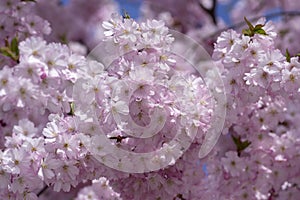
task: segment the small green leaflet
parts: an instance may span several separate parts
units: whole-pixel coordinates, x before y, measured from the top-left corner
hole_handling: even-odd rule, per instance
[[[123,13],[123,19],[130,19],[131,17],[130,16],[126,10],[123,10],[124,15]]]
[[[68,115],[71,116],[73,116],[75,115],[75,106],[74,102],[69,102],[70,108],[70,112],[66,114]]]
[[[241,152],[247,148],[247,147],[252,143],[247,140],[243,142],[242,143],[240,135],[239,137],[238,137],[232,136],[232,138],[237,148],[237,152],[239,157],[241,153]]]
[[[248,26],[248,29],[243,29],[242,32],[245,36],[253,37],[255,34],[268,35],[263,28],[265,26],[262,24],[258,24],[254,26],[251,23],[245,16],[244,19],[246,22]]]
[[[5,46],[0,48],[0,51],[2,55],[9,57],[15,61],[18,61],[19,60],[19,56],[18,41],[17,37],[15,37],[11,40],[10,44],[8,40],[5,41]]]
[[[291,59],[290,53],[289,52],[287,48],[286,51],[286,61],[290,63]]]

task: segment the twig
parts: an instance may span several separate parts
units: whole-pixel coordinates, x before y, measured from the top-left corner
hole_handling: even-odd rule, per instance
[[[203,6],[203,4],[199,2],[200,7],[206,12],[207,12],[207,13],[212,19],[214,24],[217,25],[217,21],[215,13],[217,4],[217,1],[215,0],[213,0],[212,4],[213,3],[211,8],[207,8]]]
[[[44,193],[48,188],[47,184],[46,186],[43,187],[45,188],[43,188],[39,191],[37,195],[38,197]]]

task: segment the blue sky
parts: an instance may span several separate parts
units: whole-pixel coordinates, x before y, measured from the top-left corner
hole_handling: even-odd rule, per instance
[[[139,8],[143,0],[116,0],[119,4],[120,9],[120,13],[123,13],[124,10],[128,12],[132,18],[136,19],[139,15]],[[238,0],[230,0],[228,4],[224,5],[220,4],[218,4],[217,9],[217,15],[223,18],[223,19],[227,24],[231,24],[230,19],[228,14],[230,9],[237,1]],[[60,1],[64,4],[67,4],[70,0],[62,0]]]
[[[132,18],[138,18],[139,12],[139,8],[141,4],[142,0],[117,0],[120,6],[120,11],[121,13],[125,10],[129,13]],[[218,4],[217,9],[217,15],[223,18],[224,21],[228,24],[230,24],[230,19],[228,14],[231,7],[235,4],[236,0],[231,0],[230,3],[226,4],[227,5]]]

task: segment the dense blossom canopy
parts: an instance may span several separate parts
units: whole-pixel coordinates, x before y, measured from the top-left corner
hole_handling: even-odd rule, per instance
[[[299,3],[295,0],[253,1],[241,0],[234,4],[230,14],[233,24],[229,30],[216,13],[217,5],[231,2],[227,0],[195,0],[179,1],[175,5],[174,0],[143,2],[141,20],[134,20],[126,13],[122,16],[116,13],[118,9],[117,3],[107,0],[95,1],[71,0],[65,4],[61,1],[33,0],[1,0],[0,5],[0,189],[0,199],[32,200],[41,199],[74,199],[78,200],[95,199],[141,199],[192,200],[207,199],[226,200],[230,199],[285,200],[296,200],[300,195],[300,76],[298,14]],[[204,46],[211,57],[200,48],[200,44]]]

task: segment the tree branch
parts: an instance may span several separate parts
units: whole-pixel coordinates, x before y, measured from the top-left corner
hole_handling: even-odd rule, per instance
[[[46,184],[38,193],[37,195],[38,197],[44,193],[48,188],[48,186]]]
[[[213,0],[212,4],[213,2],[213,4],[211,8],[207,8],[203,6],[203,4],[199,2],[199,6],[206,12],[207,12],[207,13],[212,19],[214,24],[217,25],[216,12],[215,14],[217,2],[216,0]]]

